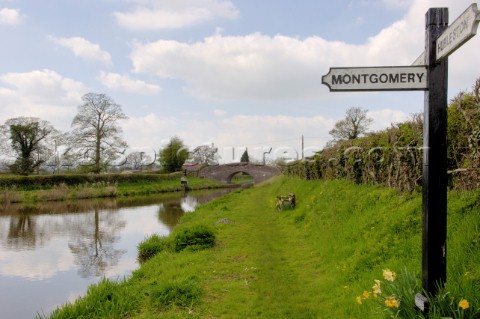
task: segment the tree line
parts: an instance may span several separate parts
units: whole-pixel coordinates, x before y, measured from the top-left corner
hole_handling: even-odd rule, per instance
[[[344,120],[338,122],[330,133],[334,138],[323,150],[307,160],[297,162],[282,166],[284,173],[308,179],[345,179],[354,181],[358,183],[370,183],[379,184],[405,191],[412,191],[420,187],[422,183],[423,151],[423,114],[413,114],[410,119],[401,123],[395,123],[385,130],[368,133],[366,129],[371,121],[365,117],[367,111],[357,108],[353,108],[348,111]],[[480,188],[480,78],[474,85],[471,91],[460,93],[450,101],[448,108],[447,150],[449,187],[453,189],[468,190]]]
[[[208,164],[218,160],[214,146],[202,145],[190,152],[179,137],[173,136],[168,144],[158,152],[154,159],[142,152],[133,152],[129,154],[125,154],[128,145],[122,136],[120,121],[128,118],[123,112],[121,106],[110,97],[104,94],[88,93],[82,96],[82,104],[78,106],[77,113],[71,123],[71,132],[63,133],[56,129],[47,121],[34,117],[19,117],[8,119],[0,128],[0,148],[4,163],[4,168],[15,174],[26,175],[47,171],[56,172],[62,170],[84,173],[99,173],[111,170],[116,160],[123,159],[117,166],[128,167],[134,170],[141,170],[144,165],[156,166],[166,173],[178,171],[186,160],[190,157],[194,162]]]

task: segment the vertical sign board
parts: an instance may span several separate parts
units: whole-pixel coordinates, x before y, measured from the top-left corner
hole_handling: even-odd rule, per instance
[[[446,244],[447,222],[447,101],[448,67],[447,57],[476,34],[480,18],[480,14],[476,4],[472,4],[448,27],[448,8],[432,8],[426,13],[425,46],[426,50],[418,57],[410,67],[331,68],[328,74],[322,77],[322,83],[328,86],[331,91],[388,91],[411,90],[425,90],[424,105],[423,158],[423,198],[422,221],[422,284],[424,289],[428,294],[435,295],[438,289],[446,283]],[[416,305],[427,312],[426,298],[418,294],[416,298]]]

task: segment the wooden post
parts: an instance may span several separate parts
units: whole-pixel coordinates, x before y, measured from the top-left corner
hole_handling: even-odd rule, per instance
[[[423,204],[422,223],[423,227],[422,242],[422,281],[423,289],[430,295],[434,295],[438,292],[438,288],[443,287],[446,281],[446,243],[447,221],[447,96],[448,74],[448,59],[436,63],[436,40],[446,28],[448,24],[448,8],[431,8],[426,14],[425,62],[428,67],[428,89],[425,93],[423,139]]]

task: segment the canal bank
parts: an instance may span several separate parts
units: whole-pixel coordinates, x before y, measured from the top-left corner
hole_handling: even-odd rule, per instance
[[[39,314],[46,317],[57,307],[68,301],[72,302],[86,293],[89,286],[97,283],[103,278],[114,280],[130,277],[132,271],[140,267],[137,258],[137,244],[153,233],[163,236],[170,234],[182,216],[194,211],[196,207],[232,190],[224,188],[204,191],[174,192],[150,195],[76,200],[50,201],[2,205],[0,211],[0,296],[1,318],[30,319]]]
[[[88,293],[74,303],[55,312],[52,318],[84,317],[95,318],[115,317],[122,318],[341,318],[384,318],[384,310],[365,300],[360,305],[356,300],[370,291],[375,279],[382,279],[383,270],[390,269],[398,274],[398,284],[405,288],[402,293],[397,295],[401,306],[392,310],[415,312],[413,295],[418,287],[421,249],[421,195],[414,193],[400,193],[394,190],[370,185],[358,185],[344,181],[307,181],[293,178],[279,177],[256,187],[231,193],[198,208],[194,213],[185,215],[172,234],[181,233],[202,225],[214,230],[216,241],[214,248],[197,251],[163,251],[146,262],[126,281],[105,281],[90,288]],[[449,250],[452,260],[449,265],[449,282],[452,311],[458,311],[458,302],[463,298],[471,302],[466,318],[475,318],[479,313],[479,296],[476,284],[480,278],[480,247],[470,244],[477,238],[480,221],[479,192],[449,193]],[[294,193],[297,199],[297,208],[279,212],[275,207],[276,196]]]
[[[147,175],[134,178],[125,179],[116,179],[113,177],[109,179],[98,179],[98,177],[92,180],[92,176],[84,175],[74,179],[75,183],[70,180],[70,185],[61,180],[47,179],[42,176],[16,177],[8,178],[4,177],[0,177],[0,205],[7,205],[17,203],[23,203],[30,204],[40,202],[73,200],[95,198],[119,198],[157,194],[171,192],[182,192],[186,190],[185,185],[181,184],[181,179],[178,175],[172,176],[160,177],[156,175],[151,176]],[[221,188],[237,187],[235,185],[229,185],[208,179],[193,177],[187,179],[188,190],[203,190]]]

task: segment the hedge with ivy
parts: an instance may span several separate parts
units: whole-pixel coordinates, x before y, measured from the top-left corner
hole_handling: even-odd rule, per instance
[[[288,164],[283,166],[283,173],[290,175],[299,176],[306,179],[345,179],[354,181],[358,183],[375,183],[405,191],[412,191],[420,187],[422,182],[423,132],[423,118],[421,114],[415,114],[406,122],[394,124],[382,131],[371,133],[366,136],[352,140],[346,140],[334,142],[312,158]],[[452,100],[448,108],[448,134],[447,139],[448,151],[448,165],[449,187],[453,189],[469,190],[480,188],[480,79],[478,79],[471,92],[461,92]]]

